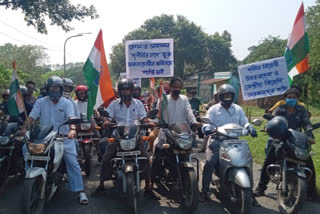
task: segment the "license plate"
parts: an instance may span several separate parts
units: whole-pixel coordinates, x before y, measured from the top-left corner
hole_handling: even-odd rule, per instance
[[[47,156],[33,156],[27,153],[25,157],[26,160],[34,160],[45,161],[49,160],[49,157]]]
[[[224,143],[231,144],[238,144],[247,143],[247,141],[245,140],[240,140],[236,139],[234,140],[224,140]]]
[[[140,155],[140,151],[130,151],[128,152],[119,152],[118,151],[117,156],[131,156]]]

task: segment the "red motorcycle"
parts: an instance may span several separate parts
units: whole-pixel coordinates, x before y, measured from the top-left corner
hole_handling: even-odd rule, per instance
[[[94,133],[95,125],[93,121],[94,120],[87,120],[85,115],[81,115],[82,122],[78,125],[77,132],[77,139],[79,146],[79,152],[78,150],[79,155],[79,159],[80,165],[83,171],[85,171],[86,175],[86,176],[90,176],[91,166],[91,161],[93,154],[93,147],[95,144],[96,139],[94,137]]]

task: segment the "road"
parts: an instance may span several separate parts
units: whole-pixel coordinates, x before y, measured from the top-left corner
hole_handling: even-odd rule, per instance
[[[46,205],[45,214],[74,214],[128,214],[125,199],[121,197],[121,194],[117,193],[111,182],[106,182],[106,187],[109,190],[104,194],[94,198],[90,196],[97,186],[99,178],[99,164],[94,160],[92,176],[88,178],[84,176],[85,189],[89,197],[89,204],[85,206],[79,205],[77,196],[79,195],[69,192],[67,187],[56,194],[52,200]],[[23,179],[24,178],[14,177],[9,180],[8,186],[5,191],[0,197],[0,214],[19,214],[24,212],[21,207],[22,201]],[[178,214],[186,213],[173,200],[162,195],[160,201],[156,201],[149,198],[141,197],[140,204],[140,214]],[[274,184],[270,184],[266,196],[258,198],[259,203],[263,206],[260,207],[253,207],[250,213],[269,214],[278,213],[275,186]],[[224,208],[223,204],[212,194],[211,201],[201,203],[200,201],[196,214],[205,213],[223,214],[228,213]],[[320,213],[320,204],[307,201],[301,214],[311,214]],[[255,187],[259,176],[260,172],[259,170],[261,166],[254,164],[254,177]],[[195,152],[194,155],[202,161],[204,160],[204,154]],[[201,178],[199,182],[199,187],[201,187]]]

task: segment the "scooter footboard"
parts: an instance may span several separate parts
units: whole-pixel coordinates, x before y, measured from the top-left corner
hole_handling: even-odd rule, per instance
[[[228,181],[229,181],[233,182],[241,187],[246,188],[251,188],[251,184],[250,177],[247,172],[245,168],[231,168],[229,172]]]

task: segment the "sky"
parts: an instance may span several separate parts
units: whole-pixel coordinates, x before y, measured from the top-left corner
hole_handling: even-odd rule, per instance
[[[300,0],[163,0],[159,1],[141,0],[132,1],[128,0],[107,1],[105,0],[71,0],[72,3],[79,3],[87,6],[91,4],[95,6],[100,18],[92,20],[87,18],[83,21],[73,21],[70,25],[75,29],[67,33],[57,26],[50,26],[48,23],[48,35],[38,33],[33,26],[27,26],[22,11],[7,10],[3,7],[0,7],[0,45],[7,43],[19,45],[27,45],[27,44],[44,46],[49,57],[47,64],[63,64],[64,51],[63,50],[65,39],[76,34],[89,32],[93,34],[88,34],[68,40],[66,47],[66,63],[75,62],[85,62],[88,56],[100,29],[102,29],[105,50],[108,62],[110,61],[109,55],[113,46],[121,42],[126,34],[138,28],[148,19],[162,14],[175,15],[182,15],[202,28],[207,34],[222,33],[225,29],[232,35],[232,49],[233,53],[238,60],[244,59],[248,54],[248,48],[257,44],[269,35],[276,36],[285,39],[289,37],[291,32],[294,20],[302,1]],[[305,9],[315,4],[316,0],[304,0]]]

